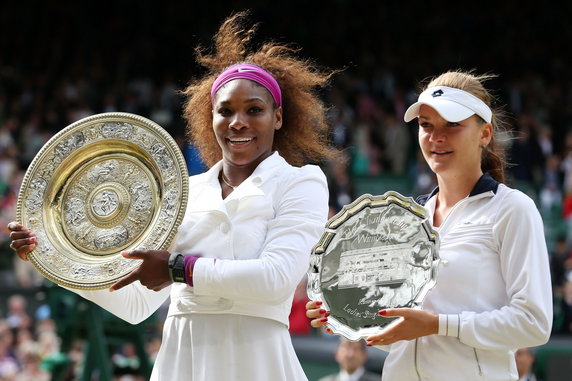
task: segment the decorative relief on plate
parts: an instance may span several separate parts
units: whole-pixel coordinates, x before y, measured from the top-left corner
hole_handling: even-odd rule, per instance
[[[351,340],[358,340],[376,332],[390,324],[394,319],[383,318],[376,313],[382,309],[396,307],[418,307],[426,294],[435,282],[438,260],[438,236],[429,223],[425,209],[410,198],[405,197],[396,192],[388,192],[380,196],[364,195],[348,205],[328,221],[325,232],[320,241],[313,249],[308,274],[308,295],[310,299],[322,301],[331,314],[328,321],[333,331]]]
[[[164,249],[170,244],[182,219],[186,206],[188,190],[188,174],[184,159],[177,145],[167,132],[150,120],[136,115],[124,113],[104,113],[83,119],[67,127],[47,142],[27,170],[19,195],[17,213],[18,220],[37,234],[38,246],[30,256],[31,261],[45,277],[55,282],[72,288],[89,289],[105,288],[140,265],[138,261],[124,259],[119,252],[135,248]]]

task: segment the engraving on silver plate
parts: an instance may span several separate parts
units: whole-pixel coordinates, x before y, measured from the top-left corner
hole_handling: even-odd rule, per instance
[[[425,210],[412,199],[403,196],[396,192],[388,192],[380,196],[363,195],[329,220],[324,235],[312,252],[308,274],[308,295],[310,299],[322,301],[331,314],[327,322],[334,332],[352,340],[357,340],[379,331],[395,320],[382,317],[376,313],[381,309],[396,307],[416,307],[420,305],[425,295],[435,282],[438,260],[438,236],[427,220]]]

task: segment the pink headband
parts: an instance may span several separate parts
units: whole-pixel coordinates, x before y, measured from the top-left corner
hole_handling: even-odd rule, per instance
[[[258,83],[263,86],[269,91],[278,107],[282,107],[282,94],[279,85],[274,77],[270,73],[258,66],[251,64],[238,64],[232,66],[227,69],[216,78],[211,89],[211,100],[214,100],[214,96],[219,89],[225,84],[234,79],[247,79]]]

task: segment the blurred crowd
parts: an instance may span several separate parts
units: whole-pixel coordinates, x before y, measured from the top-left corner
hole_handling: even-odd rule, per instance
[[[133,37],[133,27],[145,35],[146,25],[128,24],[120,17],[110,17],[102,27],[104,47],[94,32],[84,44],[78,44],[68,26],[23,23],[23,27],[35,27],[38,49],[26,55],[23,41],[1,41],[0,49],[14,53],[0,60],[0,290],[9,290],[0,301],[0,381],[49,380],[49,367],[42,366],[59,355],[59,340],[49,305],[30,298],[29,290],[43,290],[44,280],[30,263],[16,260],[9,246],[7,223],[15,219],[19,188],[26,170],[35,156],[48,140],[64,127],[84,117],[99,113],[117,111],[139,114],[153,120],[171,133],[184,152],[191,175],[205,170],[191,143],[185,140],[179,91],[193,73],[192,48],[185,46],[180,62],[162,66],[160,56],[173,61],[162,41],[143,38],[134,39],[132,44],[120,45]],[[403,112],[417,97],[416,81],[455,67],[457,61],[448,61],[450,46],[434,45],[434,61],[408,59],[414,53],[385,36],[365,38],[346,38],[339,51],[309,42],[305,50],[329,66],[346,68],[333,77],[331,86],[323,92],[324,102],[330,106],[331,144],[343,151],[346,159],[322,164],[329,180],[331,216],[357,197],[355,186],[364,180],[383,182],[382,187],[391,191],[395,179],[405,180],[412,196],[428,192],[435,186],[435,178],[424,163],[417,148],[417,125],[403,123]],[[509,184],[525,192],[534,199],[544,219],[551,264],[555,308],[554,335],[572,335],[572,78],[566,71],[564,59],[555,54],[540,54],[551,50],[541,35],[512,29],[498,39],[506,42],[515,37],[521,44],[501,44],[503,51],[489,54],[488,60],[472,55],[473,63],[464,69],[490,70],[499,75],[490,87],[498,89],[499,104],[504,104],[508,129],[503,139],[511,165],[507,172]],[[291,330],[293,335],[316,335],[304,315],[305,285],[302,281],[292,311]],[[137,370],[121,373],[120,369],[138,369],[133,347],[119,346],[113,358],[117,379],[136,379]],[[81,347],[73,346],[68,356],[77,367],[82,363]],[[357,36],[361,31],[361,21],[348,13],[346,25],[355,27]],[[181,21],[178,9],[160,10],[161,16]],[[307,25],[292,26],[293,36],[305,36]],[[499,6],[491,25],[497,25],[506,11]],[[90,18],[89,10],[84,10],[74,27]],[[0,24],[16,25],[0,11]],[[137,14],[144,20],[145,13],[154,11],[148,6]],[[332,41],[341,35],[340,29],[330,31]],[[149,353],[156,350],[157,340],[150,340]],[[389,24],[393,5],[382,19]],[[66,48],[69,41],[77,43],[71,54]],[[52,27],[50,39],[38,35]],[[464,31],[472,30],[471,20],[465,20]],[[373,12],[363,17],[375,19],[380,14]],[[282,19],[276,26],[288,31]],[[332,10],[324,9],[324,17],[328,19]],[[403,28],[403,38],[413,32]],[[121,35],[122,43],[109,38]],[[163,33],[177,33],[168,27]],[[533,57],[529,51],[542,52]],[[81,28],[94,26],[86,22]],[[491,55],[498,60],[493,66]],[[354,57],[345,61],[339,57]]]

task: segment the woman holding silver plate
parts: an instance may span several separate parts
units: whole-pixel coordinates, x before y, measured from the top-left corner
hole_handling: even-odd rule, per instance
[[[420,197],[416,200],[428,210],[430,221],[440,237],[440,261],[436,284],[427,294],[420,309],[390,308],[379,311],[380,316],[401,318],[378,334],[365,338],[369,346],[381,346],[389,352],[384,365],[382,380],[517,380],[518,376],[513,354],[517,348],[544,344],[549,338],[552,322],[552,296],[547,251],[541,218],[533,201],[523,193],[504,185],[503,150],[494,137],[500,132],[501,124],[498,115],[490,109],[492,97],[482,84],[488,77],[454,70],[434,78],[405,113],[405,122],[418,118],[420,147],[426,161],[437,177],[438,186],[431,194]],[[321,308],[320,302],[310,301],[307,306],[307,316],[311,318],[313,327],[327,326],[328,312]]]
[[[246,48],[254,29],[243,29],[244,12],[226,19],[215,38],[215,52],[211,56],[197,51],[198,61],[209,70],[209,74],[187,86],[185,112],[190,136],[210,170],[189,178],[189,199],[186,213],[170,250],[129,251],[122,254],[126,258],[143,260],[141,266],[106,290],[72,290],[129,322],[137,323],[146,319],[170,297],[171,301],[163,332],[163,341],[151,376],[151,380],[306,380],[305,375],[294,351],[288,330],[288,318],[295,289],[307,270],[310,251],[322,232],[328,213],[328,190],[325,176],[318,166],[306,164],[332,157],[325,139],[328,131],[322,103],[313,88],[326,83],[330,75],[293,56],[293,49],[270,42],[251,54]],[[23,260],[36,245],[36,235],[21,225],[11,222],[12,247]]]

